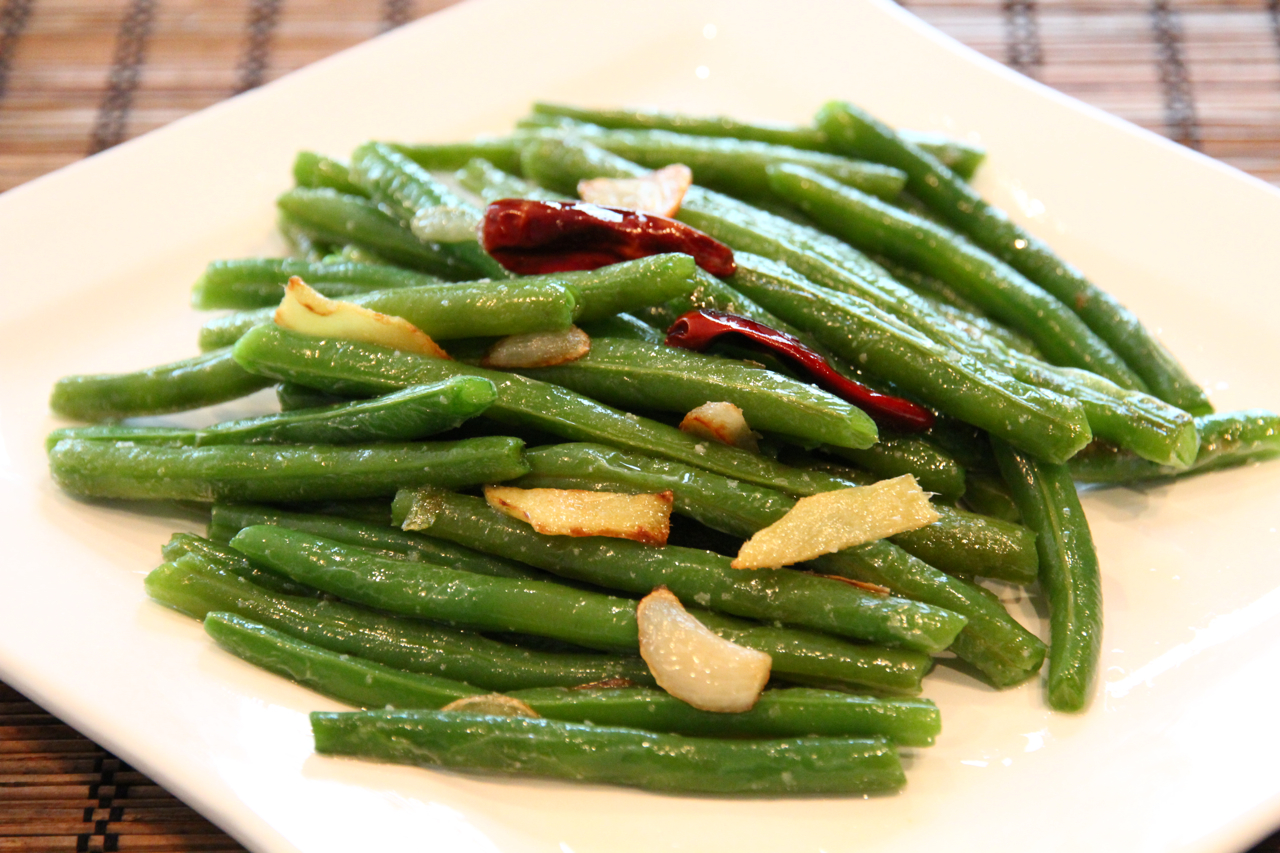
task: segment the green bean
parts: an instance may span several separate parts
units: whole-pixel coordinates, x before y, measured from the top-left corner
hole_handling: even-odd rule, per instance
[[[47,449],[64,439],[131,441],[137,443],[200,447],[227,444],[356,444],[380,441],[408,441],[452,429],[487,409],[497,396],[492,383],[478,377],[458,377],[431,385],[415,386],[377,398],[219,423],[205,429],[185,431],[161,427],[97,426],[56,430],[47,437]]]
[[[1204,392],[1174,358],[1128,309],[1087,280],[1079,270],[1059,258],[1047,244],[1035,237],[985,200],[932,156],[900,138],[895,132],[863,111],[847,103],[831,102],[820,111],[815,122],[843,152],[896,166],[908,173],[908,189],[948,222],[1066,304],[1141,377],[1156,397],[1196,415],[1212,411]]]
[[[166,562],[174,562],[187,554],[194,554],[202,560],[215,567],[245,579],[269,591],[287,595],[320,596],[320,590],[308,585],[298,583],[285,576],[252,563],[241,553],[209,539],[186,533],[175,533],[160,551]]]
[[[601,338],[623,339],[634,341],[641,341],[656,345],[664,344],[665,337],[660,331],[629,314],[623,313],[585,324],[581,327],[592,339]]]
[[[368,143],[356,149],[352,156],[351,175],[353,180],[368,191],[371,197],[412,230],[411,221],[426,209],[442,206],[478,212],[427,171],[391,147],[381,143]],[[475,237],[459,242],[441,244],[441,251],[474,270],[478,275],[499,280],[514,277],[505,268],[485,252]]]
[[[774,737],[814,735],[837,736],[884,736],[903,746],[930,746],[941,728],[936,705],[925,699],[880,698],[807,688],[770,689],[764,692],[750,711],[732,714],[702,712],[662,691],[639,686],[617,687],[533,688],[509,692],[540,715],[565,721],[642,727],[646,730],[705,736]],[[351,705],[368,708],[436,708],[468,696],[482,695],[484,691],[454,680],[403,671],[352,656],[335,653],[229,613],[210,613],[204,620],[205,631],[224,649],[255,665]]]
[[[239,531],[230,544],[259,563],[301,583],[312,585],[338,597],[384,611],[487,632],[513,632],[555,639],[602,651],[633,652],[639,650],[634,601],[552,581],[485,577],[423,563],[375,556],[365,550],[294,530],[259,525]],[[852,644],[813,632],[755,624],[691,608],[691,613],[713,631],[741,645],[771,654],[774,672],[784,677],[835,684],[867,686],[899,692],[915,692],[930,663],[926,655]]]
[[[588,135],[593,143],[640,165],[655,169],[679,162],[690,168],[697,184],[743,199],[767,198],[771,192],[766,168],[780,164],[801,165],[819,172],[833,179],[885,199],[895,198],[905,183],[905,175],[898,170],[829,154],[752,141],[694,136],[661,131],[601,131]]]
[[[717,611],[748,618],[768,620],[857,639],[931,652],[946,648],[967,621],[965,617],[937,607],[875,594],[835,581],[788,570],[761,570],[746,572],[729,568],[730,559],[710,552],[669,545],[660,549],[625,540],[544,536],[526,525],[488,507],[482,500],[445,492],[431,497],[432,514],[420,521],[422,529],[437,537],[527,563],[562,576],[640,595],[664,584],[678,597]],[[397,501],[399,519],[407,509],[403,495]]]
[[[563,388],[516,375],[354,342],[310,338],[269,325],[252,329],[236,346],[237,357],[255,372],[288,381],[299,381],[345,395],[371,395],[410,385],[439,381],[450,376],[473,375],[490,379],[498,389],[498,399],[483,416],[511,428],[541,432],[577,441],[596,441],[677,460],[800,496],[822,490],[829,479],[823,475],[791,469],[760,455],[688,435],[676,428],[614,409]]]
[[[689,255],[664,254],[606,266],[597,270],[534,275],[503,282],[480,281],[398,288],[357,295],[344,300],[386,314],[402,317],[436,340],[499,336],[562,329],[577,321],[587,322],[674,298],[693,289],[696,264]],[[228,315],[207,322],[200,331],[200,346],[207,348],[231,345],[250,328],[270,322],[274,313],[270,308]]]
[[[534,117],[566,117],[577,121],[614,129],[663,130],[698,136],[726,137],[788,146],[801,149],[837,153],[825,133],[811,126],[751,123],[725,117],[700,117],[643,110],[603,110],[585,109],[539,101],[533,105]],[[903,130],[898,133],[932,154],[958,174],[969,179],[985,157],[985,150],[980,146],[932,132]]]
[[[491,690],[508,690],[531,687],[572,686],[620,678],[649,686],[653,678],[640,658],[607,655],[543,652],[520,648],[471,632],[445,628],[427,622],[394,618],[341,602],[272,593],[188,555],[153,570],[144,581],[147,594],[161,604],[201,620],[213,611],[227,611],[338,653],[357,656],[403,670],[445,676]]]
[[[739,254],[737,271],[729,284],[789,323],[805,329],[840,356],[891,382],[941,411],[986,430],[1040,456],[1061,461],[1071,457],[1089,441],[1091,433],[1080,405],[1068,398],[1021,383],[994,371],[976,360],[935,343],[855,297],[823,288],[777,264]]]
[[[474,268],[443,252],[441,246],[420,241],[398,220],[382,210],[371,200],[325,188],[312,189],[299,187],[282,194],[277,200],[277,206],[286,215],[292,226],[302,230],[311,240],[341,246],[352,243],[373,250],[393,263],[455,281],[474,277]]]
[[[343,162],[309,151],[300,151],[295,157],[293,168],[293,175],[297,186],[307,188],[328,188],[348,195],[367,196],[366,191],[351,179],[349,166]]]
[[[276,386],[277,401],[283,413],[304,409],[316,408],[350,402],[349,398],[343,396],[327,394],[319,390],[295,383],[284,382]]]
[[[864,450],[830,445],[823,449],[884,479],[909,474],[913,475],[922,489],[938,495],[945,501],[955,501],[963,495],[965,486],[965,470],[958,462],[938,446],[924,438],[899,435],[881,435],[880,441]]]
[[[634,729],[563,722],[542,718],[481,716],[430,710],[384,711],[336,713],[313,712],[310,718],[318,752],[425,766],[622,785],[674,793],[748,794],[765,795],[880,792],[900,788],[905,781],[894,746],[884,738],[799,738],[780,740],[744,740],[693,738]]]
[[[308,584],[343,599],[383,611],[481,631],[513,632],[544,636],[604,651],[637,651],[638,643],[634,600],[570,588],[553,582],[485,576],[416,561],[379,557],[332,540],[288,528],[260,525],[242,529],[229,544],[249,558],[300,583]]]
[[[1070,465],[1072,478],[1082,482],[1120,484],[1175,477],[1232,467],[1280,456],[1280,416],[1262,408],[1200,416],[1194,419],[1200,438],[1194,460],[1186,467],[1161,465],[1112,445],[1097,443],[1091,445],[1071,459]]]
[[[1045,697],[1053,709],[1069,711],[1081,711],[1091,695],[1102,637],[1102,600],[1097,558],[1089,529],[1068,466],[1038,461],[995,440],[993,446],[1003,476],[1027,526],[1037,533],[1040,585],[1048,600],[1050,619],[1049,664]]]
[[[1006,486],[1001,478],[988,473],[970,470],[966,476],[966,492],[963,502],[974,511],[984,516],[1008,522],[1020,524],[1021,516]]]
[[[516,370],[523,375],[562,386],[601,401],[632,410],[637,408],[685,413],[708,402],[727,401],[739,407],[751,428],[790,436],[801,441],[825,443],[848,448],[868,448],[877,441],[876,425],[864,411],[813,385],[727,359],[646,342],[605,338],[594,340],[588,355],[557,366]]]
[[[457,170],[466,167],[472,160],[481,159],[508,173],[518,173],[520,167],[519,150],[524,141],[517,135],[502,137],[484,137],[463,143],[396,144],[389,147],[408,158],[425,170],[436,172]]]
[[[358,546],[376,554],[445,566],[451,569],[494,577],[540,580],[550,578],[547,574],[527,566],[417,533],[379,524],[366,523],[355,519],[310,513],[292,512],[273,507],[217,503],[212,507],[211,534],[215,528],[228,541],[241,530],[256,525],[272,525],[302,531],[349,545]]]
[[[694,517],[707,526],[743,538],[779,520],[795,503],[784,495],[662,460],[655,460],[591,445],[560,445],[531,451],[526,457],[532,472],[516,484],[526,486],[576,487],[595,482],[631,490],[672,491],[676,511]],[[819,558],[812,566],[825,573],[880,584],[899,595],[960,613],[970,619],[956,642],[966,657],[1001,686],[1023,680],[1039,666],[1044,647],[976,587],[924,564],[896,546],[902,535],[892,541],[878,541]],[[972,555],[960,566],[974,573],[990,574],[986,567],[997,562],[1011,561],[1015,567],[1001,570],[1020,576],[1034,571],[1034,542],[1024,529],[1012,527],[1013,535],[941,507],[956,539],[939,548],[937,534],[922,541],[943,556],[979,545],[999,549],[994,555]]]
[[[212,262],[193,286],[192,303],[196,309],[252,309],[278,305],[283,295],[283,287],[291,276],[299,276],[309,285],[324,295],[333,298],[341,298],[377,290],[442,283],[439,278],[392,266],[357,263],[342,261],[311,262],[297,259],[250,258]]]
[[[456,177],[462,187],[479,196],[487,203],[501,199],[514,197],[550,201],[567,199],[562,194],[550,192],[498,168],[485,159],[479,158],[468,162],[456,173]],[[509,171],[519,171],[519,164],[517,160],[515,168]]]
[[[335,250],[333,245],[314,236],[308,228],[280,209],[277,214],[277,229],[289,247],[292,255],[309,262],[321,262],[326,256],[330,256]]]
[[[236,363],[228,350],[220,350],[195,357],[131,373],[64,376],[55,383],[50,400],[50,407],[58,416],[89,421],[104,421],[194,409],[242,397],[269,385],[270,381],[247,372]]]
[[[65,439],[57,443],[48,455],[53,479],[71,494],[100,498],[192,500],[199,501],[294,501],[372,497],[392,494],[400,487],[429,484],[448,488],[490,483],[520,476],[528,470],[522,459],[522,440],[496,437],[447,442],[337,446],[253,446],[165,447],[119,442]]]
[[[1124,363],[1071,309],[1003,262],[932,222],[884,203],[854,188],[846,187],[812,170],[785,165],[769,168],[770,187],[829,231],[860,249],[883,254],[948,283],[988,315],[1030,337],[1051,363],[1091,370],[1126,388],[1145,390],[1142,382]]]

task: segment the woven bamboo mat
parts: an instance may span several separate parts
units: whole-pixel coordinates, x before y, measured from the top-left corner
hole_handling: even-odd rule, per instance
[[[243,91],[453,2],[440,0],[0,0],[0,190],[4,190]],[[1280,0],[904,0],[903,5],[952,36],[986,54],[1062,91],[1280,185]],[[244,849],[157,785],[6,686],[0,683],[0,851],[239,851]],[[1249,853],[1280,853],[1280,832]]]

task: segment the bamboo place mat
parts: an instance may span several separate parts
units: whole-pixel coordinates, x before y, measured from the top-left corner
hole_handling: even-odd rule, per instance
[[[451,3],[440,0],[0,0],[0,190],[6,189],[262,83]],[[905,0],[904,6],[955,38],[1053,87],[1280,185],[1280,0]],[[150,780],[9,688],[0,683],[0,851],[239,851],[243,848]],[[1280,853],[1280,832],[1249,853]]]

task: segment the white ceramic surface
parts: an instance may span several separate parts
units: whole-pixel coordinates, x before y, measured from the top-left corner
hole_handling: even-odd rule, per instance
[[[1140,490],[1092,491],[1084,499],[1104,566],[1107,621],[1100,684],[1089,712],[1075,717],[1048,712],[1034,684],[1000,695],[945,669],[925,682],[944,713],[945,731],[936,747],[909,755],[907,790],[893,797],[759,801],[668,797],[597,787],[503,781],[322,758],[311,755],[305,712],[337,706],[217,652],[193,622],[147,602],[141,584],[171,530],[196,528],[194,520],[71,501],[48,481],[42,451],[48,388],[57,375],[128,369],[191,354],[198,317],[186,307],[186,289],[207,260],[270,250],[273,197],[288,186],[291,155],[303,147],[341,155],[367,137],[442,140],[504,129],[536,97],[602,105],[637,104],[783,120],[804,120],[828,97],[855,99],[893,123],[979,138],[992,152],[977,184],[1160,330],[1222,407],[1280,406],[1280,192],[1022,79],[933,32],[886,1],[796,2],[780,5],[683,0],[640,2],[473,0],[0,197],[0,676],[150,774],[256,851],[820,851],[1238,851],[1280,823],[1280,727],[1275,726],[1280,660],[1280,463]]]

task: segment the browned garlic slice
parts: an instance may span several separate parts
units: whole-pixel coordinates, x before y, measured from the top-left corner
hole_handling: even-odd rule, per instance
[[[501,339],[490,347],[480,364],[485,367],[502,369],[548,367],[573,361],[587,355],[590,350],[590,337],[575,325],[563,330],[512,335]]]
[[[629,539],[651,545],[665,545],[669,532],[673,493],[669,491],[657,494],[629,494],[570,489],[535,488],[529,489],[501,486],[487,486],[484,491],[489,505],[515,518],[528,522],[538,533],[579,537],[600,536]]]
[[[637,612],[640,652],[659,686],[675,697],[701,710],[717,712],[744,712],[754,706],[770,676],[771,657],[766,653],[740,646],[718,636],[685,610],[678,598],[665,587],[658,587],[638,603]]]
[[[692,183],[692,171],[684,164],[672,164],[637,178],[630,179],[614,178],[599,178],[580,181],[577,187],[580,199],[606,207],[623,208],[669,217],[677,213],[686,192]]]
[[[790,511],[775,523],[759,531],[744,543],[732,564],[735,569],[779,568],[878,539],[923,527],[938,520],[938,514],[911,474],[869,485],[821,493],[800,499]]]
[[[526,703],[516,698],[498,693],[464,697],[444,706],[441,711],[491,716],[524,717],[540,717],[540,715]]]
[[[295,276],[289,279],[283,300],[274,315],[275,323],[284,328],[308,335],[369,343],[440,358],[449,358],[446,352],[417,327],[400,317],[380,313],[352,303],[329,299],[305,284],[301,278]]]
[[[706,438],[725,444],[753,451],[757,450],[757,434],[752,431],[745,418],[741,408],[729,402],[707,402],[688,412],[678,427],[683,431],[701,438]]]

